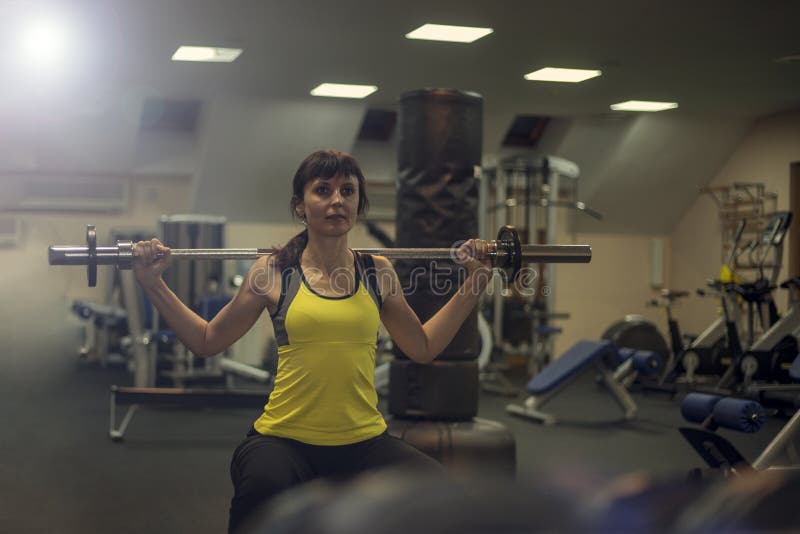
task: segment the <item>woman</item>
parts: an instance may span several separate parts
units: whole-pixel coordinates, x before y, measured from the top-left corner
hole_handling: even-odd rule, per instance
[[[279,347],[279,362],[274,388],[260,417],[233,455],[231,473],[235,493],[231,503],[229,529],[236,530],[249,512],[282,490],[314,478],[351,475],[372,468],[401,463],[424,468],[440,468],[437,463],[408,444],[387,434],[384,420],[377,408],[377,396],[373,383],[377,332],[381,321],[397,345],[412,361],[430,363],[449,343],[472,310],[490,278],[485,241],[469,240],[458,249],[458,258],[469,273],[461,289],[424,326],[406,302],[396,273],[386,257],[355,254],[348,246],[348,233],[368,207],[363,174],[352,155],[327,149],[313,153],[302,162],[293,179],[292,213],[307,227],[275,254],[256,260],[235,297],[208,323],[185,306],[165,284],[160,274],[170,265],[170,251],[157,240],[136,243],[134,268],[137,279],[166,322],[188,349],[198,356],[217,355],[247,332],[266,308],[270,313]]]

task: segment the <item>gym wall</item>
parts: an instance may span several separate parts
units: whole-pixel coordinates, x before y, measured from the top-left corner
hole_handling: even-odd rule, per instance
[[[652,238],[658,236],[619,234],[576,234],[570,240],[560,239],[558,243],[590,243],[592,247],[592,261],[590,265],[570,264],[558,265],[556,269],[555,300],[555,312],[568,312],[571,319],[554,322],[564,330],[555,339],[555,355],[561,354],[580,339],[598,339],[610,324],[628,314],[642,315],[658,326],[660,330],[667,330],[662,326],[665,321],[661,310],[646,307],[644,303],[655,295],[650,285],[650,259]],[[665,238],[665,256],[669,256],[669,244]],[[665,280],[669,280],[669,273],[665,271]]]
[[[288,202],[291,195],[290,182],[300,162],[312,151],[331,147],[347,151],[351,150],[356,137],[365,106],[363,102],[340,102],[336,99],[273,99],[221,96],[212,100],[204,111],[202,132],[198,137],[202,147],[201,161],[197,169],[192,209],[197,213],[216,212],[227,217],[229,221],[263,222],[281,224],[288,221]],[[390,161],[394,167],[396,158],[392,151]]]
[[[68,354],[78,349],[81,328],[78,321],[68,310],[71,303],[75,298],[104,303],[107,268],[98,268],[98,287],[87,288],[86,269],[78,267],[49,267],[47,260],[47,246],[54,244],[85,244],[86,223],[96,224],[98,231],[98,242],[106,244],[111,228],[156,230],[158,216],[166,212],[187,211],[191,188],[191,177],[175,175],[120,175],[108,179],[128,181],[130,187],[128,208],[122,212],[108,213],[23,211],[6,211],[3,215],[17,218],[21,226],[20,240],[15,247],[0,248],[0,261],[3,265],[3,275],[0,279],[0,292],[3,296],[4,304],[0,309],[0,336],[3,346],[0,362],[16,359],[19,354],[40,354],[49,356],[53,354]],[[41,362],[27,361],[23,365],[31,370]],[[4,192],[5,183],[0,182],[0,195]],[[9,367],[18,371],[22,366]]]

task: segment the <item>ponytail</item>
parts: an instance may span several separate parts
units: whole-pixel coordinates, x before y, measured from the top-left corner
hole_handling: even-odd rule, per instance
[[[287,268],[294,265],[299,265],[300,261],[300,257],[308,242],[308,230],[304,229],[287,242],[284,246],[279,248],[276,253],[277,268],[282,271]]]

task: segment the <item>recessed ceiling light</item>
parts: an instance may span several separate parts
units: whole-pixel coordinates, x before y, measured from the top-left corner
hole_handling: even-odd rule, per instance
[[[41,19],[33,22],[23,29],[19,37],[20,62],[29,67],[39,69],[44,72],[62,67],[64,61],[70,54],[70,38],[66,25],[54,19]]]
[[[416,39],[452,42],[471,43],[493,32],[492,28],[473,27],[431,24],[425,24],[404,36],[409,39]]]
[[[314,96],[336,97],[343,98],[364,98],[378,90],[377,86],[370,85],[337,84],[333,83],[323,83],[311,90],[310,94]]]
[[[610,105],[610,109],[617,111],[630,111],[653,112],[661,111],[670,109],[674,109],[678,107],[678,103],[672,102],[640,101],[633,100]]]
[[[599,70],[571,69],[564,68],[547,67],[527,74],[523,77],[528,80],[537,81],[564,82],[576,83],[600,76],[603,72]]]
[[[211,47],[189,46],[180,46],[172,56],[173,61],[217,62],[232,62],[241,54],[243,50],[238,48],[225,48]]]

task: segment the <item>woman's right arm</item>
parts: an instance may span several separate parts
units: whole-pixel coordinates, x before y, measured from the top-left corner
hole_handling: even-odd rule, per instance
[[[244,335],[258,319],[265,307],[273,312],[280,294],[280,273],[269,264],[267,258],[263,257],[256,261],[248,273],[247,278],[231,301],[208,323],[184,304],[166,284],[161,275],[171,263],[170,250],[155,239],[148,242],[138,242],[134,249],[134,271],[137,279],[149,298],[169,327],[190,351],[199,357],[215,355],[223,351]],[[164,255],[156,259],[156,251]]]

